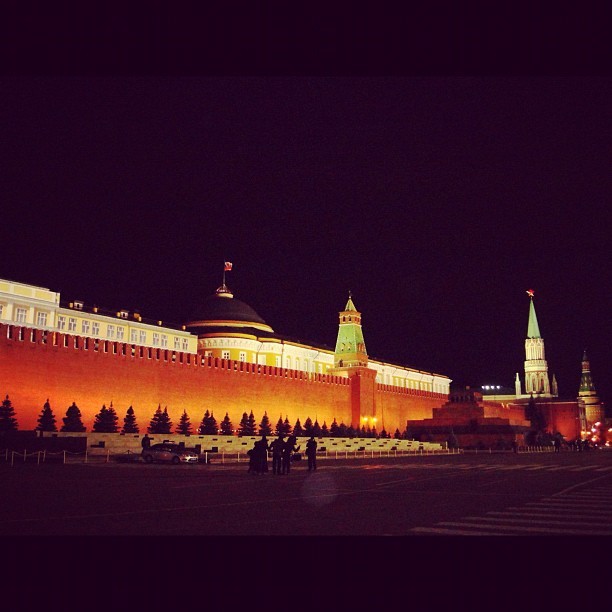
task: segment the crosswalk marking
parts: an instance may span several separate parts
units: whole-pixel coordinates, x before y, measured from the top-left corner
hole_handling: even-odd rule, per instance
[[[612,515],[606,516],[595,515],[590,513],[570,514],[547,511],[523,512],[518,509],[518,512],[500,511],[492,511],[487,513],[487,514],[499,516],[515,516],[541,518],[549,517],[560,518],[588,520],[589,519],[601,521],[612,517]]]
[[[555,534],[578,535],[612,535],[612,530],[592,530],[570,529],[538,527],[499,525],[495,525],[496,530],[514,531],[528,533],[548,533]],[[459,527],[473,527],[478,528],[483,527],[491,529],[492,525],[473,525],[469,523],[451,521],[437,523],[442,526]]]
[[[525,523],[529,524],[560,525],[568,526],[577,525],[584,528],[588,527],[603,528],[608,527],[600,522],[591,523],[584,521],[546,519],[544,520],[536,518],[523,518],[510,516],[501,518],[499,517],[487,517],[463,517],[462,520],[474,521],[497,522]]]

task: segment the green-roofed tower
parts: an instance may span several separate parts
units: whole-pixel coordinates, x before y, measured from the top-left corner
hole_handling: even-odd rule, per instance
[[[528,290],[527,293],[530,298],[530,304],[527,337],[525,343],[526,360],[525,361],[525,393],[543,396],[551,396],[547,362],[545,356],[544,341],[540,334],[533,298],[534,298],[534,290]]]
[[[349,296],[344,310],[339,313],[339,327],[335,351],[335,367],[343,367],[368,366],[368,358],[365,345],[361,323],[361,313],[357,311],[352,299],[350,291]]]
[[[582,425],[582,430],[588,430],[597,422],[603,422],[605,417],[604,412],[604,408],[597,394],[592,378],[590,367],[590,363],[585,349],[582,360],[582,371],[578,399],[581,415],[581,422],[584,418]]]

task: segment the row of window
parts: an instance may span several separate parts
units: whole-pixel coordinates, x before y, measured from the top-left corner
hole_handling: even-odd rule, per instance
[[[58,316],[57,327],[59,331],[77,332],[77,318]],[[112,324],[107,324],[107,339],[121,341],[125,340],[125,327]],[[96,321],[83,320],[81,323],[81,333],[86,335],[100,336],[100,323]],[[130,329],[130,342],[134,344],[147,344],[147,335],[146,330]],[[157,332],[153,332],[152,337],[152,345],[155,347],[168,348],[168,335]],[[184,351],[188,351],[188,338],[184,338],[174,337],[174,349]]]

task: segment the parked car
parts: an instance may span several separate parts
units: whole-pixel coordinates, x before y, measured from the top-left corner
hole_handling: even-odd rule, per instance
[[[167,443],[160,443],[153,445],[142,451],[143,460],[147,463],[160,462],[168,462],[173,464],[188,463],[198,463],[199,457],[197,453],[191,449],[187,449],[177,444]]]

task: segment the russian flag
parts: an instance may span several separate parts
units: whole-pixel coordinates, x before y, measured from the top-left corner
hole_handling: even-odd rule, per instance
[[[224,262],[224,271],[231,271],[232,269],[232,265],[234,265],[230,262]]]

